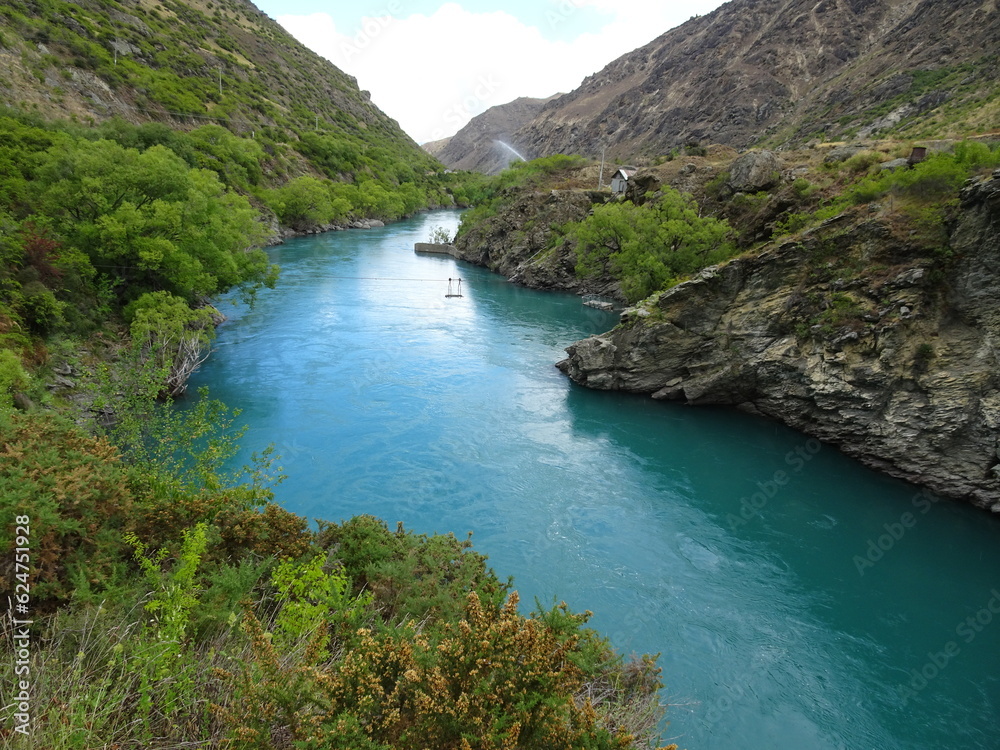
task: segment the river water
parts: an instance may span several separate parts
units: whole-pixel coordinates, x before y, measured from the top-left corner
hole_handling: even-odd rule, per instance
[[[420,532],[469,533],[501,577],[512,576],[524,602],[564,600],[575,610],[592,610],[592,623],[625,652],[659,653],[669,710],[663,736],[690,750],[785,748],[793,749],[1000,748],[1000,521],[872,472],[834,450],[779,425],[723,409],[685,407],[622,394],[589,391],[572,384],[553,367],[568,343],[614,326],[615,317],[581,305],[578,297],[520,289],[497,276],[443,256],[416,256],[411,249],[437,226],[454,229],[457,213],[434,212],[381,229],[341,232],[296,239],[270,251],[283,270],[278,289],[262,293],[254,308],[223,308],[232,319],[219,330],[217,350],[192,383],[242,411],[248,429],[242,459],[274,442],[289,478],[277,488],[277,499],[293,512],[333,521],[368,512]],[[462,279],[462,297],[446,297],[449,279]]]

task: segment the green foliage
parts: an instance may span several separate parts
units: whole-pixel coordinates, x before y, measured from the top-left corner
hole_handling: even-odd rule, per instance
[[[71,423],[51,415],[27,415],[0,410],[0,521],[5,529],[14,529],[14,514],[29,515],[34,528],[33,543],[37,551],[32,558],[33,567],[32,596],[34,601],[64,600],[83,582],[97,589],[113,585],[119,576],[126,555],[120,537],[134,503],[125,469],[119,461],[116,449],[105,440],[85,435]],[[5,545],[0,551],[0,573],[13,580],[13,538],[4,535]]]
[[[265,198],[282,223],[294,227],[302,227],[325,224],[337,219],[344,218],[344,215],[336,215],[329,186],[312,176],[301,176],[278,188],[268,192]]]
[[[66,307],[65,303],[57,299],[52,291],[38,281],[30,281],[22,287],[17,305],[22,318],[34,332],[43,334],[52,332],[65,323],[64,311]]]
[[[626,202],[597,206],[587,219],[570,227],[566,233],[577,242],[577,273],[585,277],[607,272],[619,281],[627,300],[635,302],[674,283],[681,277],[732,256],[733,248],[729,241],[730,229],[726,222],[700,216],[696,206],[690,197],[668,189],[658,201],[639,206]]]
[[[298,564],[285,560],[272,573],[271,580],[277,592],[277,600],[282,605],[275,619],[274,630],[276,645],[287,649],[306,637],[315,634],[321,626],[332,627],[335,633],[351,634],[361,625],[372,600],[371,593],[352,595],[352,582],[343,572],[323,570],[323,557],[317,556],[306,562]],[[325,645],[316,644],[321,659],[329,655]]]
[[[336,548],[336,557],[355,584],[355,592],[370,591],[378,608],[389,621],[432,618],[453,619],[459,615],[465,595],[475,590],[483,600],[495,603],[501,601],[509,589],[509,584],[501,583],[486,565],[486,559],[472,551],[470,540],[460,541],[451,535],[426,536],[403,532],[402,527],[392,534],[383,521],[370,516],[359,516],[338,526],[321,525],[320,543],[324,548]]]
[[[152,367],[164,373],[164,389],[171,396],[178,395],[185,390],[188,377],[207,356],[210,342],[214,335],[212,312],[209,308],[191,309],[184,300],[165,291],[145,293],[124,310],[126,321],[130,323],[130,332],[133,345],[139,348],[144,359],[149,361]]]
[[[13,397],[15,393],[26,388],[30,381],[30,377],[25,371],[21,360],[14,352],[8,349],[0,349],[0,410],[11,408],[13,404]]]
[[[936,357],[936,353],[933,346],[928,343],[923,343],[918,346],[914,356],[915,362],[919,363],[924,365]]]
[[[842,169],[851,174],[860,174],[869,172],[872,167],[882,162],[883,158],[881,154],[875,151],[861,151],[844,161],[842,165]]]
[[[924,203],[945,201],[957,198],[958,191],[966,179],[978,171],[1000,165],[1000,149],[991,150],[982,143],[964,142],[956,145],[954,154],[942,153],[931,154],[927,159],[911,168],[887,171],[865,178],[845,193],[845,199],[856,204],[871,202],[890,194],[894,196],[913,199]]]
[[[792,185],[792,191],[796,198],[801,201],[807,201],[817,194],[819,187],[808,180],[800,177],[795,180]]]
[[[53,218],[53,226],[71,244],[80,248],[96,267],[117,269],[132,296],[151,289],[164,289],[189,300],[244,284],[254,288],[273,283],[273,272],[262,252],[246,250],[263,239],[263,230],[255,220],[256,214],[245,198],[226,191],[213,172],[191,169],[168,148],[158,145],[141,152],[107,141],[76,141],[61,144],[45,153],[34,182],[40,211]]]
[[[199,588],[196,575],[207,546],[206,524],[202,522],[192,528],[183,530],[183,539],[178,559],[171,571],[164,573],[162,567],[169,551],[163,547],[150,557],[146,546],[132,533],[125,533],[123,540],[135,550],[135,557],[152,592],[143,608],[153,616],[153,632],[155,640],[164,646],[150,663],[152,670],[148,677],[154,680],[162,680],[171,673],[186,636],[192,610],[198,603]]]
[[[189,145],[194,154],[192,166],[213,170],[227,186],[245,190],[261,183],[263,176],[262,164],[265,159],[265,152],[255,140],[237,137],[221,126],[210,123],[187,133],[185,148]]]
[[[721,197],[728,184],[731,175],[729,171],[722,171],[715,175],[712,179],[708,181],[703,189],[706,195],[717,200]]]

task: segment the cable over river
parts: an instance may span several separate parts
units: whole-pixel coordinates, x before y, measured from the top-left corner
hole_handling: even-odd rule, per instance
[[[659,653],[669,710],[664,735],[688,750],[970,749],[1000,748],[1000,520],[869,471],[828,446],[776,424],[729,410],[687,407],[624,394],[589,391],[573,385],[553,367],[568,343],[616,325],[615,315],[583,306],[578,296],[530,291],[445,256],[414,255],[413,247],[439,225],[454,230],[457,212],[436,212],[375,230],[339,232],[296,239],[269,252],[283,270],[278,288],[261,294],[254,309],[222,307],[232,319],[218,330],[217,350],[191,382],[243,412],[240,421],[250,425],[239,462],[274,442],[288,478],[277,490],[277,500],[298,514],[335,521],[367,512],[419,532],[473,532],[473,541],[502,578],[512,574],[524,602],[564,600],[575,610],[593,610],[592,623],[622,651]],[[461,296],[448,297],[449,281],[461,278]]]

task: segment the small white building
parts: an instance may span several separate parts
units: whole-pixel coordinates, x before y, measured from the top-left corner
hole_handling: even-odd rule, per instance
[[[624,194],[627,188],[628,180],[637,173],[637,169],[632,167],[621,167],[613,174],[610,185],[612,192],[617,195]]]

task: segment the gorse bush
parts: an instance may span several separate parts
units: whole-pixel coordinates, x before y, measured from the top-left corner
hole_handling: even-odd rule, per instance
[[[106,440],[85,435],[69,421],[53,415],[33,416],[0,411],[0,522],[4,530],[13,530],[15,515],[29,515],[35,532],[33,540],[36,550],[32,556],[33,574],[32,596],[37,603],[66,601],[76,588],[85,587],[97,589],[115,585],[127,555],[121,536],[128,527],[135,498],[130,488],[127,470],[120,461],[118,451]],[[13,580],[13,539],[5,534],[0,567],[7,580]]]
[[[229,729],[229,741],[238,748],[272,748],[277,727],[283,727],[292,746],[307,748],[513,748],[587,747],[596,749],[633,748],[639,737],[606,728],[596,708],[580,695],[592,677],[573,663],[578,637],[555,631],[543,621],[518,614],[516,592],[502,605],[484,605],[475,593],[469,593],[460,619],[444,621],[432,628],[416,629],[412,621],[396,628],[360,629],[341,644],[341,656],[329,666],[320,657],[328,636],[320,629],[304,647],[303,658],[293,665],[283,664],[278,647],[255,615],[247,613],[244,627],[254,656],[240,669],[229,673],[230,684],[239,699],[217,709]],[[636,682],[654,693],[658,683],[649,664],[639,669],[653,680]]]
[[[658,671],[651,662],[624,666],[605,641],[584,627],[587,615],[574,615],[563,607],[525,617],[518,613],[516,593],[493,573],[467,540],[414,534],[367,516],[309,531],[306,521],[270,503],[277,470],[267,452],[242,469],[227,470],[242,432],[234,427],[234,414],[205,394],[184,408],[155,398],[166,365],[136,351],[102,381],[97,409],[114,406],[101,438],[85,434],[68,419],[0,410],[0,525],[14,528],[14,514],[30,516],[33,531],[32,588],[36,638],[32,664],[37,711],[31,742],[38,747],[95,747],[113,744],[166,748],[194,742],[213,747],[330,747],[625,748],[648,743],[661,714],[657,701]],[[0,574],[11,576],[13,538],[2,538]],[[130,309],[134,323],[159,304],[155,297]],[[14,653],[7,640],[0,652],[0,669],[13,668]]]

